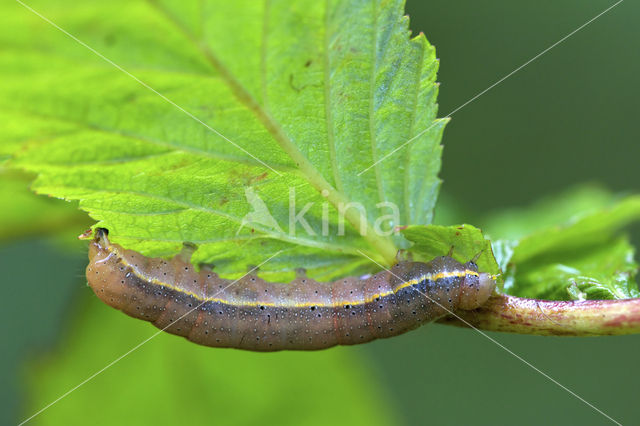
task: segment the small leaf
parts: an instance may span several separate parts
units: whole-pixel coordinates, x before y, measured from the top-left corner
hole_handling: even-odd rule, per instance
[[[549,299],[553,300],[582,299],[620,299],[636,297],[640,296],[634,279],[638,266],[633,259],[635,250],[624,236],[603,244],[591,247],[573,255],[561,256],[531,265],[526,263],[521,265],[516,265],[515,284],[510,292],[525,297]]]
[[[485,239],[480,230],[470,225],[465,224],[457,226],[411,226],[402,231],[406,239],[414,243],[409,252],[417,255],[415,260],[430,260],[435,257],[447,255],[452,248],[453,250],[452,257],[461,262],[466,262],[480,254],[476,262],[481,271],[493,274],[500,274],[500,269],[493,254],[490,241]]]
[[[514,211],[500,214],[487,222],[490,235],[521,236],[527,227],[535,230],[521,238],[498,240],[493,243],[500,264],[505,272],[505,290],[508,294],[524,297],[556,300],[579,299],[620,299],[640,296],[635,279],[637,265],[634,260],[635,251],[626,238],[618,235],[620,228],[640,218],[640,197],[632,196],[616,201],[614,197],[602,190],[584,188],[540,203],[524,211]]]

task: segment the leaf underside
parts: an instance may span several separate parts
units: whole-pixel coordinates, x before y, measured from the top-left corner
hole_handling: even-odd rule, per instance
[[[304,265],[310,269],[335,267],[345,274],[362,266],[363,253],[388,266],[398,247],[407,243],[401,236],[378,236],[373,227],[377,218],[390,212],[377,203],[392,203],[399,208],[399,218],[382,223],[383,228],[430,223],[440,181],[441,135],[447,120],[437,119],[436,53],[423,34],[411,39],[402,1],[243,1],[182,2],[174,1],[84,3],[70,7],[66,1],[29,3],[33,8],[132,75],[128,75],[17,4],[3,6],[0,96],[0,113],[11,122],[11,144],[23,146],[9,163],[39,175],[33,186],[37,192],[80,202],[79,206],[110,231],[113,241],[151,256],[169,256],[180,252],[183,241],[198,244],[193,263],[213,263],[223,272],[237,272],[285,250],[261,269],[283,271]],[[363,221],[355,207],[347,210],[343,236],[337,212],[341,204],[359,203],[366,213]],[[295,196],[294,216],[309,204],[304,216],[309,228],[297,223],[290,227],[290,204]],[[264,201],[272,220],[263,220],[251,199]],[[414,137],[412,141],[375,166],[369,167]],[[328,229],[323,232],[323,213]]]

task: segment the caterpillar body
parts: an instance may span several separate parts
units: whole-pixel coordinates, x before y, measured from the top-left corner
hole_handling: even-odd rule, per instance
[[[368,277],[350,277],[326,283],[301,276],[289,283],[266,282],[255,275],[248,275],[235,282],[221,278],[210,269],[202,268],[199,272],[187,261],[177,256],[170,260],[147,257],[109,242],[105,230],[98,229],[89,249],[89,263],[86,272],[89,285],[101,300],[131,316],[152,322],[155,326],[171,333],[183,336],[198,344],[217,347],[229,347],[257,351],[298,350],[315,350],[340,345],[350,345],[401,334],[459,309],[474,309],[485,303],[495,288],[495,282],[491,274],[481,273],[472,261],[463,264],[448,256],[438,257],[429,262],[399,262],[389,271],[383,271]]]

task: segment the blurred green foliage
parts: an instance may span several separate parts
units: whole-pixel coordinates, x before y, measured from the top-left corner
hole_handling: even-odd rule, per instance
[[[97,371],[155,334],[159,335],[83,387],[71,397],[50,408],[46,414],[34,419],[33,424],[76,424],[81,419],[97,419],[102,424],[209,424],[214,423],[237,424],[253,424],[257,423],[290,425],[311,424],[323,425],[335,421],[376,425],[392,423],[393,413],[390,409],[372,411],[371,407],[385,407],[388,395],[371,373],[374,367],[348,348],[315,352],[289,352],[266,354],[230,349],[213,351],[209,348],[187,343],[182,338],[162,333],[146,322],[134,321],[123,315],[114,315],[113,310],[94,297],[85,297],[82,312],[77,313],[79,321],[71,334],[66,337],[64,346],[58,346],[52,354],[31,365],[28,373],[30,392],[28,407],[43,407],[60,396],[61,389],[71,389],[85,379],[88,371]]]
[[[26,404],[25,397],[28,391],[25,379],[26,361],[31,361],[36,354],[47,353],[52,347],[60,344],[58,340],[63,336],[70,325],[69,313],[77,310],[77,297],[86,287],[82,272],[86,263],[86,250],[82,243],[73,248],[67,242],[64,250],[51,241],[33,238],[0,245],[0,269],[3,275],[0,282],[5,293],[0,304],[0,322],[6,326],[3,335],[3,349],[0,353],[0,380],[3,384],[0,393],[0,424],[15,424],[33,409]]]
[[[29,190],[29,186],[34,176],[4,169],[0,165],[0,199],[3,206],[0,210],[0,241],[41,235],[50,231],[59,232],[65,229],[73,228],[75,233],[90,224],[86,215],[79,212],[67,203],[51,198],[34,196]]]

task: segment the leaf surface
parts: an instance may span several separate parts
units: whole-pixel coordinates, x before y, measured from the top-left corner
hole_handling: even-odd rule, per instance
[[[440,141],[446,120],[437,119],[436,53],[422,34],[411,39],[402,1],[236,1],[189,2],[177,1],[74,3],[60,0],[29,3],[34,9],[97,52],[99,56],[16,3],[2,6],[4,30],[1,34],[0,70],[0,110],[11,116],[14,129],[6,138],[17,142],[0,154],[8,157],[18,144],[25,146],[11,159],[11,165],[39,174],[33,188],[40,193],[79,201],[79,206],[110,231],[113,241],[152,256],[168,256],[179,252],[184,241],[199,245],[192,261],[216,264],[221,272],[237,272],[285,250],[263,268],[266,272],[288,270],[304,265],[311,269],[332,267],[354,271],[362,262],[361,252],[386,265],[392,264],[397,248],[407,244],[398,234],[393,238],[375,231],[377,227],[388,231],[400,225],[430,223],[439,185]],[[393,205],[398,209],[397,218],[388,217]],[[261,201],[268,210],[255,212]],[[35,123],[37,132],[24,131]],[[233,260],[241,252],[243,261]]]

